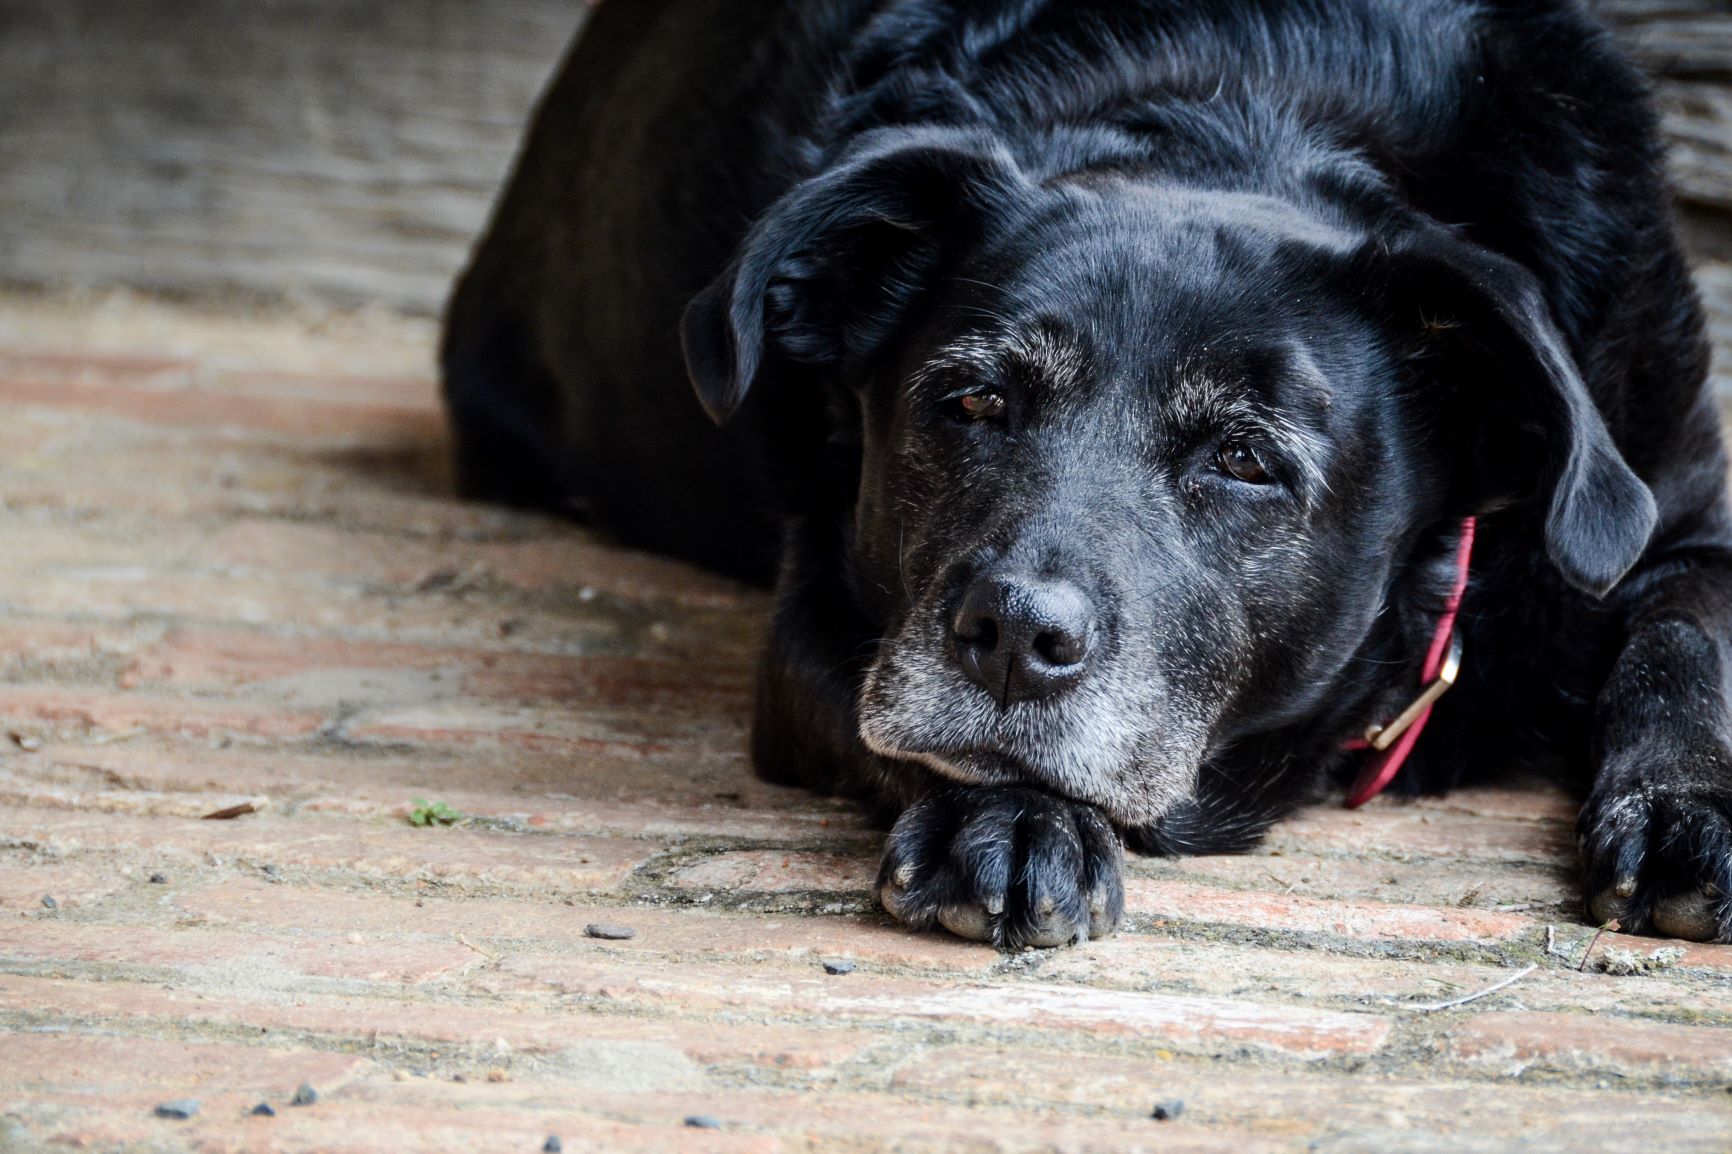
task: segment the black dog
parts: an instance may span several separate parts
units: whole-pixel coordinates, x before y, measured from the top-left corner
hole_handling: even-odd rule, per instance
[[[879,897],[897,918],[1007,945],[1053,944],[1110,931],[1121,913],[1121,844],[1160,855],[1242,849],[1324,783],[1358,774],[1368,755],[1343,743],[1404,711],[1449,638],[1455,566],[1478,519],[1458,637],[1464,669],[1397,778],[1409,793],[1542,762],[1594,769],[1580,839],[1591,917],[1684,938],[1732,940],[1732,525],[1699,309],[1671,225],[1649,92],[1601,28],[1569,0],[613,0],[595,16],[542,107],[519,168],[451,309],[444,370],[467,495],[584,511],[632,542],[752,578],[777,573],[779,601],[762,670],[753,754],[765,777],[873,798],[898,817],[885,854]]]

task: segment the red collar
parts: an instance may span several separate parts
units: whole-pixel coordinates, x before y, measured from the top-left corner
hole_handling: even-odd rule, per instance
[[[1424,729],[1437,700],[1454,684],[1460,666],[1461,646],[1456,626],[1463,595],[1467,587],[1477,519],[1470,517],[1463,521],[1456,559],[1456,573],[1451,592],[1437,624],[1421,674],[1422,692],[1394,720],[1370,728],[1363,739],[1346,741],[1342,748],[1368,750],[1366,761],[1347,795],[1346,806],[1356,809],[1381,793],[1400,771]]]

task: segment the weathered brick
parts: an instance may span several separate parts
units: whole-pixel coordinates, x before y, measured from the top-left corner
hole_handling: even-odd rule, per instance
[[[218,565],[206,529],[176,522],[105,517],[79,518],[75,524],[32,523],[27,532],[9,534],[9,550],[0,555],[0,596],[14,611],[46,616],[72,615],[106,621],[129,621],[142,614],[204,622],[220,621],[281,628],[341,630],[369,638],[436,642],[442,645],[487,644],[572,652],[634,652],[748,661],[761,628],[757,614],[669,604],[652,622],[632,621],[602,603],[585,604],[574,592],[569,609],[555,598],[456,598],[436,588],[419,588],[421,576],[406,585],[371,585],[364,581],[319,577],[319,570],[277,570],[234,557]],[[365,544],[388,555],[402,542],[395,536],[374,534]],[[435,566],[422,575],[436,577],[444,570]]]
[[[116,869],[96,869],[48,863],[19,866],[0,863],[0,915],[14,911],[32,912],[46,908],[42,900],[46,895],[54,898],[58,908],[70,910],[98,902],[128,884],[128,879]],[[4,952],[3,936],[0,936],[0,952]]]
[[[51,412],[11,409],[12,418],[0,424],[0,478],[10,511],[42,514],[145,513],[163,518],[276,517],[299,521],[337,521],[349,528],[382,530],[400,537],[487,539],[571,531],[551,518],[444,498],[448,453],[437,439],[373,448],[362,445],[335,447],[317,443],[264,443],[227,430],[191,430],[139,425],[92,416],[69,428],[64,421],[43,421]]]
[[[215,364],[204,367],[199,376],[199,386],[207,391],[235,395],[281,397],[296,400],[307,399],[316,402],[354,403],[360,402],[401,404],[436,412],[440,409],[438,382],[432,375],[410,376],[380,375],[327,370],[314,371]]]
[[[556,711],[537,711],[456,699],[447,703],[392,706],[378,709],[344,725],[344,735],[354,741],[366,742],[459,745],[505,745],[550,755],[617,758],[664,759],[681,753],[681,735],[647,738],[631,731],[630,723],[618,718]],[[743,733],[734,734],[736,743],[743,739]]]
[[[179,698],[160,698],[142,694],[62,688],[31,688],[0,685],[0,725],[110,732],[140,730],[194,737],[227,734],[269,738],[302,738],[316,733],[332,719],[327,711],[297,709],[290,705],[192,701]]]
[[[1397,799],[1379,798],[1360,810],[1349,811],[1337,804],[1310,806],[1272,828],[1265,848],[1272,856],[1329,854],[1360,855],[1370,847],[1389,847],[1384,852],[1394,856],[1417,855],[1448,858],[1459,861],[1534,862],[1543,864],[1571,860],[1575,851],[1573,821],[1538,821],[1492,818],[1405,803]]]
[[[1676,953],[1672,965],[1681,970],[1701,970],[1723,975],[1732,975],[1732,945],[1678,941],[1658,941],[1650,937],[1610,933],[1597,934],[1591,927],[1577,927],[1572,937],[1584,953],[1592,946],[1592,962],[1603,958],[1605,948],[1616,948],[1650,955],[1663,948]]]
[[[1506,1073],[1536,1070],[1605,1074],[1656,1079],[1661,1081],[1722,1083],[1732,1077],[1732,1029],[1645,1022],[1602,1015],[1508,1011],[1473,1015],[1449,1031],[1448,1052],[1459,1059]]]
[[[283,696],[290,700],[329,693],[319,685],[320,678],[336,678],[337,688],[355,695],[355,681],[387,671],[432,675],[446,686],[425,686],[421,692],[476,698],[557,704],[627,712],[635,716],[688,718],[744,713],[750,704],[752,670],[740,661],[709,662],[615,654],[572,656],[487,649],[405,644],[205,627],[181,627],[168,632],[159,642],[134,648],[124,672],[132,685],[184,688],[202,693],[237,690]]]
[[[1532,1089],[1488,1091],[1484,1083],[1462,1080],[1384,1078],[1265,1070],[1234,1073],[1184,1060],[1154,1060],[1017,1048],[943,1047],[899,1067],[891,1084],[896,1088],[974,1102],[1022,1105],[1041,1102],[1086,1107],[1106,1102],[1130,1111],[1174,1098],[1184,1101],[1183,1122],[1204,1127],[1230,1127],[1297,1140],[1316,1140],[1344,1133],[1381,1136],[1394,1150],[1412,1149],[1415,1139],[1449,1139],[1475,1149],[1488,1140],[1522,1138],[1548,1149],[1600,1150],[1607,1132],[1626,1134],[1641,1127],[1687,1144],[1732,1140],[1732,1109],[1719,1102],[1682,1103],[1661,1097],[1620,1094],[1589,1098],[1563,1091]]]
[[[213,966],[197,973],[182,969],[168,986],[121,980],[88,981],[0,974],[0,1014],[29,1015],[36,1022],[84,1032],[124,1031],[137,1033],[188,1027],[225,1033],[242,1027],[259,1035],[322,1036],[333,1041],[368,1047],[375,1056],[400,1050],[400,1043],[421,1046],[413,1062],[429,1061],[429,1047],[447,1067],[492,1066],[519,1054],[564,1062],[594,1061],[611,1044],[668,1048],[701,1067],[751,1066],[809,1073],[831,1070],[883,1041],[879,1035],[860,1029],[816,1028],[618,1017],[580,1005],[540,1000],[481,1005],[446,999],[429,990],[410,1013],[399,998],[346,996],[295,984],[292,997],[260,998]]]
[[[1284,894],[1223,889],[1134,877],[1126,882],[1126,911],[1142,917],[1236,925],[1259,929],[1320,934],[1371,941],[1493,941],[1513,939],[1536,928],[1534,922],[1522,916],[1474,909],[1413,906],[1368,902],[1327,901]]]
[[[377,402],[308,401],[300,398],[187,389],[161,389],[131,384],[85,380],[44,381],[0,375],[0,405],[46,407],[66,411],[86,411],[114,418],[183,427],[227,429],[302,437],[337,439],[354,436],[358,428],[400,437],[432,436],[439,429],[441,418],[436,409],[420,404]]]
[[[174,908],[199,918],[295,933],[363,934],[378,937],[464,934],[501,954],[518,956],[574,951],[599,957],[619,955],[654,960],[697,957],[759,959],[776,958],[816,966],[819,958],[843,957],[878,966],[977,972],[997,967],[1001,959],[994,949],[941,934],[912,934],[879,915],[839,917],[761,916],[639,906],[550,905],[544,902],[465,898],[443,899],[434,894],[412,899],[235,879],[173,896]],[[630,941],[600,942],[585,935],[589,923],[619,923],[638,931]]]
[[[1506,786],[1473,786],[1457,788],[1446,794],[1416,798],[1399,803],[1422,812],[1447,812],[1497,820],[1521,820],[1553,824],[1573,825],[1583,800],[1554,783],[1537,779],[1516,781]]]
[[[332,1093],[368,1071],[373,1063],[359,1056],[305,1049],[79,1034],[38,1034],[14,1032],[5,1035],[8,1087],[13,1093],[41,1088],[82,1095],[123,1094],[140,1090],[175,1097],[218,1096],[251,1106],[262,1094],[281,1101],[303,1082]]]
[[[876,854],[831,854],[769,851],[738,851],[720,854],[680,870],[669,879],[670,884],[683,890],[746,893],[832,892],[864,895],[872,891],[879,863]]]
[[[143,641],[139,628],[129,624],[101,624],[67,623],[50,620],[0,621],[0,675],[10,680],[81,673],[106,656],[118,659],[136,649]]]
[[[547,1132],[560,1134],[565,1149],[577,1151],[692,1151],[730,1154],[839,1148],[863,1154],[892,1150],[912,1154],[957,1150],[1026,1154],[1064,1150],[1080,1154],[1157,1149],[1185,1154],[1262,1154],[1286,1148],[1278,1141],[1239,1132],[1211,1133],[1183,1122],[1159,1127],[1145,1119],[1075,1117],[1035,1112],[901,1101],[881,1095],[835,1094],[818,1098],[785,1092],[721,1091],[675,1094],[607,1095],[577,1110],[544,1100],[525,1102],[537,1089],[515,1085],[448,1087],[417,1080],[404,1083],[368,1082],[318,1110],[283,1113],[268,1123],[198,1119],[173,1132],[218,1148],[237,1141],[269,1141],[269,1150],[352,1152],[386,1149],[467,1154],[478,1149],[537,1150]],[[81,1133],[86,1145],[115,1144],[138,1131],[109,1121]],[[719,1119],[719,1130],[692,1130],[681,1121],[696,1111]],[[63,1142],[71,1142],[72,1132],[49,1129]]]
[[[286,525],[277,522],[243,521],[224,531],[197,555],[202,563],[218,566],[238,566],[377,585],[424,585],[439,581],[472,583],[494,581],[525,591],[581,586],[633,601],[736,610],[762,608],[762,595],[668,559],[617,549],[574,534],[531,542],[419,541],[328,526]]]
[[[28,757],[0,753],[0,798],[19,804],[137,814],[199,814],[216,808],[205,795],[274,798],[305,812],[364,818],[404,818],[412,798],[433,795],[463,814],[514,821],[537,831],[591,835],[732,838],[766,841],[823,840],[874,853],[880,835],[866,831],[862,815],[848,804],[741,778],[743,757],[736,753],[659,761],[589,754],[572,764],[508,746],[460,757],[429,749],[380,752],[359,763],[352,750],[260,748],[242,743],[221,749],[161,742],[147,737],[101,746],[52,740]],[[497,788],[504,779],[515,783],[509,791]]]
[[[38,918],[8,924],[0,958],[40,963],[71,962],[132,968],[189,970],[208,979],[224,971],[266,990],[294,977],[329,978],[360,982],[418,984],[480,964],[481,956],[454,938],[370,940],[335,936],[260,937],[207,928],[101,924]]]
[[[775,1010],[849,1021],[913,1019],[1166,1040],[1173,1045],[1210,1052],[1264,1051],[1302,1059],[1375,1052],[1389,1035],[1390,1021],[1374,1014],[1333,1012],[1212,998],[1149,994],[1009,981],[982,985],[946,984],[854,974],[842,979],[789,973],[756,975],[718,967],[687,966],[655,973],[586,960],[539,956],[503,959],[502,970],[531,984],[616,1002],[704,1010]]]
[[[770,1144],[766,1149],[930,1152],[963,1150],[1015,1154],[1060,1151],[1094,1154],[1112,1151],[1174,1151],[1180,1154],[1263,1154],[1284,1148],[1280,1143],[1238,1129],[1215,1133],[1183,1122],[1159,1126],[1146,1117],[1101,1111],[1083,1114],[962,1104],[842,1090],[823,1093],[710,1088],[695,1092],[586,1095],[585,1109],[607,1118],[629,1119],[638,1125],[671,1127],[695,1113],[713,1117],[722,1125],[717,1137],[754,1138]],[[433,1090],[421,1082],[388,1086],[389,1098],[437,1101]],[[497,1100],[535,1094],[530,1085],[514,1085],[473,1092],[474,1098]],[[674,1148],[685,1149],[695,1136],[687,1132]],[[378,1092],[376,1082],[360,1092]]]
[[[1448,857],[1412,856],[1404,860],[1288,855],[1277,857],[1257,854],[1169,859],[1130,858],[1129,869],[1134,877],[1189,882],[1204,882],[1309,899],[1357,901],[1367,899],[1386,903],[1513,912],[1568,909],[1573,911],[1580,899],[1573,867],[1522,862],[1460,862]]]
[[[469,829],[416,829],[402,823],[382,825],[263,814],[228,822],[77,815],[25,810],[0,810],[0,839],[12,839],[59,854],[123,850],[150,856],[230,861],[260,866],[342,872],[369,878],[426,878],[449,882],[527,888],[541,893],[603,890],[615,886],[658,851],[652,843],[623,839],[511,834]]]
[[[1170,940],[1130,932],[1042,957],[1038,972],[1044,980],[1101,987],[1261,999],[1284,999],[1350,1008],[1434,1002],[1484,989],[1510,976],[1513,966],[1412,956],[1370,957],[1337,954],[1318,949],[1285,949],[1183,938]],[[1709,1013],[1732,1022],[1732,989],[1716,977],[1693,977],[1681,970],[1642,978],[1618,978],[1596,973],[1578,973],[1573,963],[1593,929],[1581,926],[1574,934],[1558,934],[1557,947],[1565,954],[1479,1006],[1481,1010],[1519,1004],[1530,1008],[1598,1011],[1696,1018]],[[1655,943],[1645,939],[1644,951],[1653,951]]]
[[[181,356],[105,353],[86,349],[32,349],[0,347],[0,378],[71,384],[171,387],[185,387],[191,383],[200,370],[196,358]]]

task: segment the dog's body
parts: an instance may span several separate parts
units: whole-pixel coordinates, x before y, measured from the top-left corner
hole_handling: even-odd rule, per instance
[[[1582,824],[1585,892],[1594,917],[1693,938],[1732,938],[1732,528],[1699,310],[1669,220],[1653,116],[1642,80],[1568,0],[1065,0],[619,1],[600,9],[545,101],[510,190],[453,303],[444,364],[467,494],[590,512],[629,541],[752,578],[778,571],[779,602],[761,680],[753,756],[766,777],[863,795],[897,813],[880,894],[898,917],[1008,944],[1049,944],[1108,929],[1118,919],[1120,839],[1152,853],[1241,849],[1323,783],[1358,766],[1342,742],[1406,705],[1446,596],[1462,518],[1479,521],[1461,627],[1466,663],[1396,784],[1426,792],[1542,760],[1594,771]]]

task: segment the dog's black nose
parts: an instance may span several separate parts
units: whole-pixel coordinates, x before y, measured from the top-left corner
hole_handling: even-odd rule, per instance
[[[1086,671],[1094,629],[1094,606],[1084,591],[1069,582],[986,576],[976,579],[964,595],[952,624],[956,657],[965,672],[1006,707],[1013,702],[1042,698],[1080,680]]]

